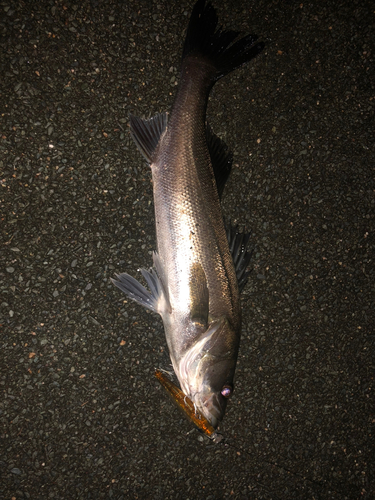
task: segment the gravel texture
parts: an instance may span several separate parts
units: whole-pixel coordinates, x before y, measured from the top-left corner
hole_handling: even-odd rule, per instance
[[[234,169],[224,195],[223,211],[236,222],[252,230],[255,247],[251,279],[243,294],[243,334],[236,377],[236,390],[221,428],[226,440],[216,446],[196,432],[172,406],[153,377],[155,367],[170,368],[161,319],[127,301],[108,279],[121,270],[139,277],[138,268],[150,266],[155,242],[151,174],[129,137],[128,113],[147,116],[170,108],[176,87],[183,37],[192,6],[192,1],[49,0],[4,0],[0,6],[0,140],[1,251],[0,256],[0,497],[6,499],[360,499],[375,499],[374,403],[374,189],[375,27],[373,2],[359,0],[300,2],[215,0],[220,20],[226,27],[259,34],[268,46],[256,61],[220,81],[212,92],[208,112],[210,124],[234,152]]]

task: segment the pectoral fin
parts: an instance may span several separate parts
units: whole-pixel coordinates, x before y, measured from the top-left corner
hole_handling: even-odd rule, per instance
[[[203,329],[207,328],[209,308],[209,294],[205,272],[201,264],[197,262],[191,266],[190,281],[190,315],[192,322]]]
[[[154,269],[149,270],[141,269],[141,272],[147,283],[151,291],[151,293],[133,277],[125,273],[116,275],[116,279],[111,279],[114,285],[118,287],[122,291],[131,299],[137,302],[148,309],[161,315],[171,312],[171,307],[169,301],[168,294],[162,280]],[[159,271],[162,272],[161,263],[154,255],[154,262],[158,262]]]

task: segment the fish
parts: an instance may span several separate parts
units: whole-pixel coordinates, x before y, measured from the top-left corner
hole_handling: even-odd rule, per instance
[[[130,133],[137,147],[151,168],[153,189],[157,250],[153,254],[153,268],[140,270],[147,284],[148,289],[127,273],[116,274],[113,283],[131,299],[161,316],[172,366],[186,400],[190,402],[184,410],[194,423],[191,408],[192,403],[195,415],[200,415],[209,428],[206,434],[211,436],[224,417],[228,400],[233,394],[235,373],[241,333],[241,316],[240,293],[248,279],[248,267],[251,255],[248,243],[250,234],[241,232],[230,224],[225,225],[221,208],[221,197],[232,166],[233,157],[226,144],[213,133],[206,119],[207,104],[210,91],[216,81],[256,57],[265,48],[256,35],[247,35],[238,39],[240,32],[218,28],[218,17],[210,1],[198,0],[194,6],[187,29],[183,50],[179,84],[170,114],[162,113],[146,119],[130,115]],[[179,405],[184,409],[183,398],[178,397]]]

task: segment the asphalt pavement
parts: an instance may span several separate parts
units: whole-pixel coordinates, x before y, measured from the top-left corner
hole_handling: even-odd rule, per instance
[[[373,2],[320,0],[315,2],[214,0],[220,21],[225,27],[259,35],[267,47],[256,60],[224,78],[213,88],[208,108],[209,124],[234,152],[234,167],[223,196],[223,213],[253,233],[253,270],[242,297],[243,325],[235,391],[220,429],[225,439],[216,445],[198,433],[171,404],[154,377],[155,368],[171,369],[161,319],[125,298],[109,281],[119,271],[140,278],[139,267],[151,267],[155,240],[151,173],[129,136],[128,113],[147,117],[170,108],[176,89],[183,40],[193,1],[49,0],[3,0],[0,7],[0,473],[0,499],[32,499],[206,499],[375,499],[374,383],[375,365],[374,176],[375,154],[375,14]]]

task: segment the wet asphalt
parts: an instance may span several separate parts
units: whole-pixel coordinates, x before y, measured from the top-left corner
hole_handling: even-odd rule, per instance
[[[243,328],[234,395],[220,429],[226,439],[216,446],[191,427],[166,398],[154,376],[154,368],[170,368],[161,319],[125,299],[108,278],[124,270],[139,278],[138,268],[151,266],[155,240],[151,173],[129,138],[128,113],[146,116],[169,109],[175,92],[184,33],[193,2],[189,1],[4,1],[0,11],[0,204],[1,208],[0,293],[0,498],[5,499],[375,499],[374,403],[374,193],[375,25],[372,1],[215,1],[221,23],[227,27],[257,34],[268,44],[261,57],[218,82],[211,95],[207,116],[213,129],[234,152],[234,168],[224,194],[223,211],[234,222],[253,231],[253,271],[242,298]]]

